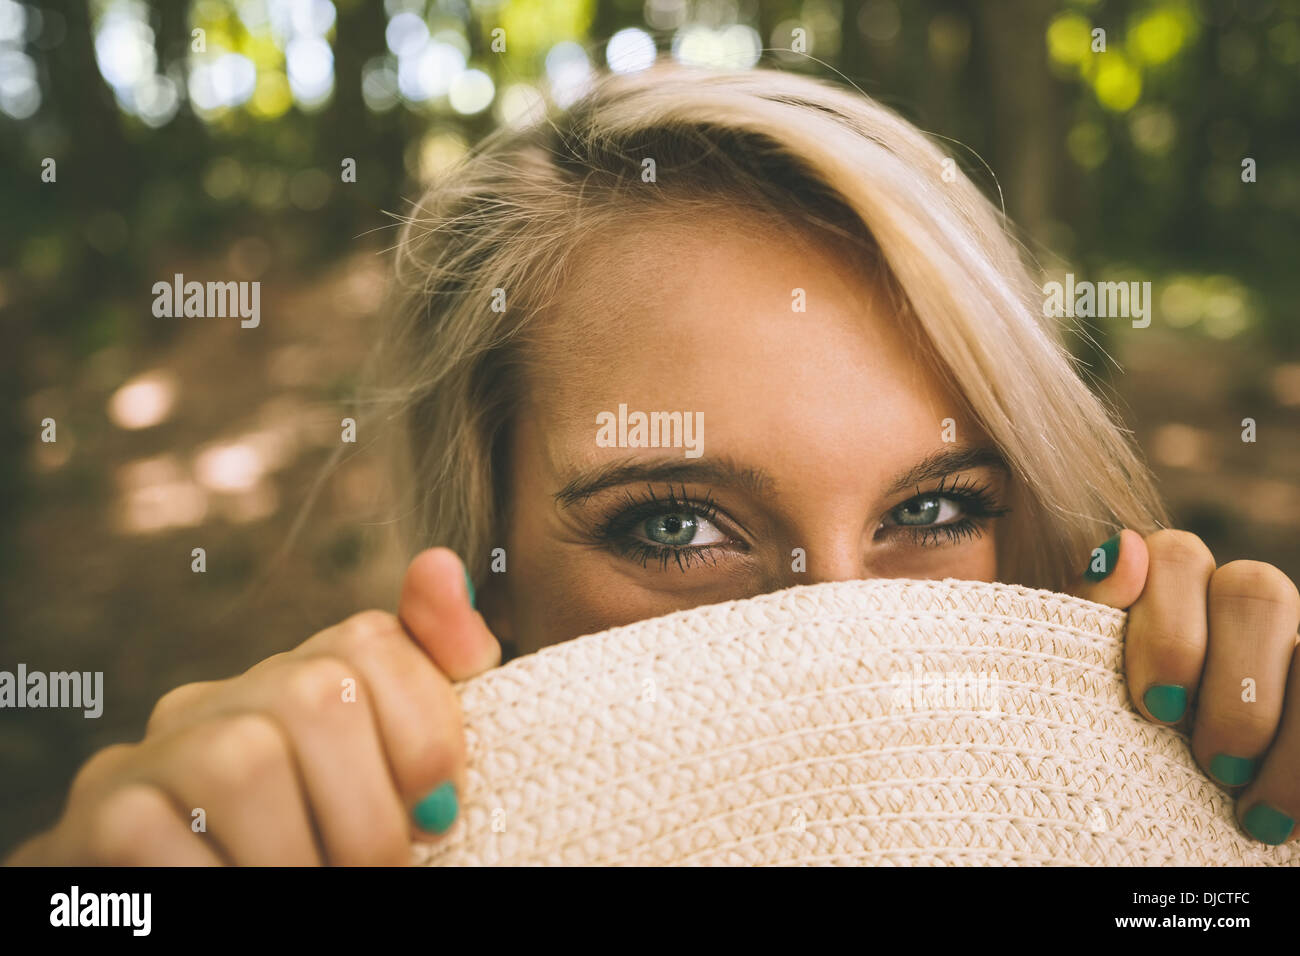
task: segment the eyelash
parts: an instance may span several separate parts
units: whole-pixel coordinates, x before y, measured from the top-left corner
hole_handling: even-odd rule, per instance
[[[918,487],[915,495],[886,512],[891,514],[917,498],[928,497],[942,497],[958,502],[964,515],[958,520],[945,525],[914,526],[886,525],[882,522],[881,528],[887,527],[911,537],[914,543],[922,547],[934,547],[961,542],[980,536],[985,532],[988,522],[1008,513],[1009,509],[1000,506],[990,486],[970,478],[961,479],[953,478],[951,485],[945,477],[935,488],[923,491]]]
[[[640,523],[652,517],[676,512],[685,513],[712,523],[719,511],[710,493],[702,500],[693,500],[687,495],[684,484],[680,489],[680,494],[669,485],[663,497],[656,495],[653,487],[648,485],[642,497],[637,498],[630,491],[625,493],[626,502],[611,510],[595,532],[595,537],[609,546],[617,553],[645,567],[653,560],[658,562],[661,570],[665,570],[673,560],[682,572],[696,560],[715,564],[717,551],[724,549],[724,545],[682,546],[663,545],[632,538],[629,532]]]
[[[672,561],[684,572],[695,560],[716,564],[717,551],[726,549],[727,545],[679,546],[657,544],[630,537],[631,530],[648,518],[671,513],[685,513],[712,523],[719,512],[710,492],[701,500],[691,499],[683,486],[676,490],[670,485],[662,496],[656,494],[653,486],[648,485],[639,498],[628,490],[623,502],[611,509],[593,535],[619,555],[647,567],[653,559],[664,571]],[[919,547],[937,547],[972,539],[983,534],[989,521],[1007,513],[1008,509],[1000,507],[989,485],[970,479],[954,479],[950,485],[945,477],[934,489],[922,491],[919,486],[914,496],[890,509],[892,513],[916,498],[933,496],[947,498],[961,504],[963,517],[948,524],[923,526],[881,525],[908,536]],[[745,547],[733,539],[731,546]]]

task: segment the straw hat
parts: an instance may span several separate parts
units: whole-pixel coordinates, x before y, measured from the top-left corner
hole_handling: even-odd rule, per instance
[[[1300,865],[1298,846],[1267,847],[1239,832],[1230,798],[1195,766],[1184,735],[1145,720],[1132,709],[1122,670],[1124,613],[1069,596],[1013,586],[955,581],[873,580],[813,585],[672,614],[555,645],[459,685],[469,749],[468,789],[457,824],[438,846],[415,848],[416,862],[428,865],[518,864],[1219,865]]]

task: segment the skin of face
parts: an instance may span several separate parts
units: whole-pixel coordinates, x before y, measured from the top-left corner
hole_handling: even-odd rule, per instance
[[[608,230],[576,257],[556,307],[541,318],[526,392],[508,438],[507,574],[491,574],[480,591],[485,619],[511,655],[672,611],[819,582],[882,577],[996,579],[997,506],[1007,495],[1007,472],[952,390],[918,357],[871,267],[827,241],[749,212],[642,219],[636,229]],[[703,413],[702,455],[688,459],[684,447],[599,447],[597,414],[617,413],[621,403],[630,411]],[[951,532],[965,515],[982,511],[971,530]],[[795,311],[796,289],[804,290],[807,311]],[[899,511],[906,514],[928,526],[899,525]]]

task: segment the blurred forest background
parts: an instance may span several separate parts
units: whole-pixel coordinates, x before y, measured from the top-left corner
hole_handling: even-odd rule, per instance
[[[73,710],[0,711],[0,853],[56,817],[73,771],[95,748],[139,736],[153,700],[177,683],[228,676],[367,605],[393,606],[398,583],[365,534],[380,473],[364,454],[349,456],[331,477],[292,552],[278,559],[300,505],[339,437],[340,407],[352,392],[382,294],[393,221],[421,187],[488,130],[573,101],[600,69],[642,69],[656,53],[719,69],[784,68],[853,83],[951,144],[952,155],[1007,210],[1048,275],[1151,280],[1156,305],[1149,329],[1100,319],[1072,341],[1102,390],[1118,403],[1158,474],[1179,525],[1206,536],[1221,562],[1249,555],[1300,573],[1300,0],[194,0],[187,2],[0,0],[0,601],[0,669],[105,671],[105,714],[94,721]],[[173,276],[262,281],[261,327],[245,331],[233,320],[155,319],[151,286]],[[206,548],[207,573],[191,573],[192,548]],[[1241,441],[1243,418],[1257,421],[1257,442]],[[56,420],[57,441],[41,441],[44,419]],[[1242,182],[1246,158],[1255,160],[1256,182]],[[342,179],[344,159],[355,160],[355,183]],[[1094,51],[1094,29],[1105,30],[1105,51]]]

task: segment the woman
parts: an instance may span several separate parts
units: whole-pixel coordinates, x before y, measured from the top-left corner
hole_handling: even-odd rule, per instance
[[[962,578],[1067,590],[1130,612],[1126,667],[1134,704],[1148,720],[1186,726],[1205,773],[1237,793],[1242,828],[1267,844],[1292,839],[1300,806],[1300,667],[1293,667],[1300,596],[1281,570],[1253,561],[1217,565],[1197,537],[1169,529],[1146,468],[1073,368],[999,214],[919,131],[868,99],[801,77],[767,71],[711,75],[664,64],[634,76],[610,77],[566,114],[524,130],[495,133],[423,199],[403,230],[377,419],[398,425],[409,554],[436,542],[409,564],[396,615],[365,611],[230,680],[184,685],[158,701],[142,742],[102,750],[77,775],[61,822],[17,851],[14,863],[405,863],[409,838],[434,839],[452,825],[466,777],[455,682],[497,665],[503,644],[518,653],[653,615],[812,582],[863,577]]]

